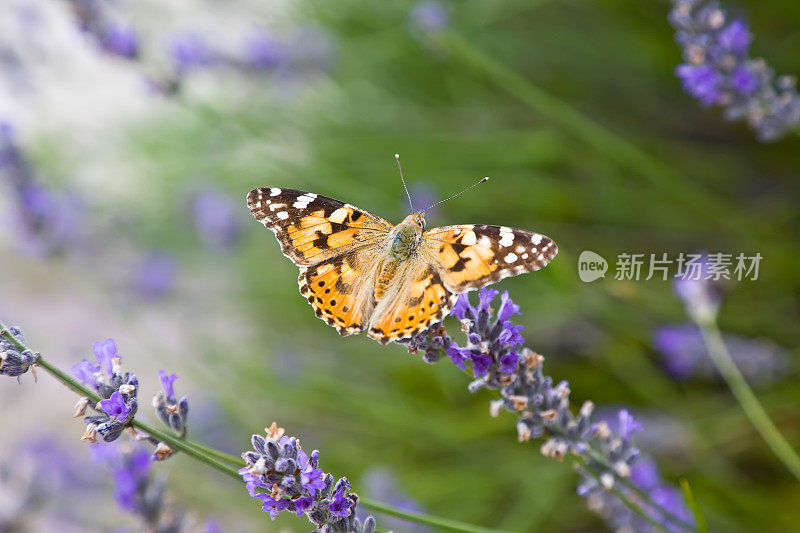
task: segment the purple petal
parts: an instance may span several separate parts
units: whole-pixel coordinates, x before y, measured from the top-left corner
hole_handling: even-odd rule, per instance
[[[98,362],[108,376],[113,376],[113,358],[117,357],[117,348],[113,339],[110,338],[105,341],[97,341],[93,343],[93,350]]]
[[[463,370],[465,369],[465,363],[471,353],[470,349],[464,348],[460,348],[454,343],[447,348],[446,352],[450,357],[453,363],[457,366]]]
[[[73,376],[86,386],[97,388],[97,382],[94,374],[100,370],[99,366],[92,363],[86,359],[82,359],[80,363],[73,365],[71,369]]]
[[[474,377],[482,376],[486,375],[488,369],[492,362],[491,356],[484,354],[475,354],[474,352],[471,356],[473,367],[473,373]]]
[[[501,296],[501,304],[497,314],[497,319],[502,322],[504,322],[510,319],[512,315],[519,314],[520,307],[516,304],[510,299],[508,291],[504,291]]]
[[[517,368],[518,363],[519,359],[519,355],[514,352],[509,352],[501,357],[500,362],[500,371],[507,374],[512,374]]]
[[[460,319],[464,319],[466,315],[467,311],[470,306],[469,298],[466,292],[465,292],[458,295],[456,302],[452,309],[451,313]]]
[[[176,403],[176,398],[173,385],[174,381],[178,379],[178,376],[175,374],[167,375],[164,370],[159,370],[158,373],[161,384],[167,398],[171,403]]]
[[[744,21],[737,19],[732,22],[718,33],[717,40],[720,46],[726,51],[740,55],[746,55],[751,41],[751,35],[747,25]]]
[[[489,311],[491,302],[499,293],[497,290],[489,288],[484,288],[479,291],[479,310]]]

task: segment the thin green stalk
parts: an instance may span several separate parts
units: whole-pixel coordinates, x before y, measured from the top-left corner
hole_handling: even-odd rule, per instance
[[[669,195],[682,205],[691,205],[693,209],[705,215],[712,212],[727,224],[736,226],[739,231],[752,231],[752,222],[749,227],[743,226],[736,217],[725,216],[735,212],[736,208],[698,182],[688,180],[638,146],[586,116],[571,105],[532,83],[521,75],[478,48],[459,35],[451,31],[442,31],[429,36],[434,45],[454,56],[467,66],[483,75],[500,88],[508,92],[539,114],[560,125],[586,144],[613,160],[635,171],[665,194]]]
[[[685,499],[694,517],[697,524],[697,529],[698,533],[708,533],[707,523],[698,503],[695,499],[689,483],[687,479],[683,478],[680,481],[680,485]]]
[[[216,459],[239,465],[244,463],[238,458],[218,451],[204,445],[187,440],[155,428],[134,418],[131,425],[156,439],[228,476],[241,482],[242,478],[236,469]],[[406,512],[362,497],[361,503],[385,514],[395,516],[411,522],[467,533],[505,533],[501,530],[485,528],[427,514]],[[35,364],[43,369],[79,395],[87,397],[96,403],[103,399],[96,392],[88,388],[45,359],[37,353]],[[9,334],[6,326],[0,322],[0,336],[12,343],[21,351],[29,350],[30,348]]]
[[[800,457],[776,427],[752,390],[733,360],[724,342],[715,317],[710,315],[693,317],[700,330],[712,361],[750,421],[772,451],[795,478],[800,482]]]
[[[652,508],[657,510],[666,518],[678,526],[688,531],[695,531],[695,527],[689,523],[672,513],[653,501],[651,495],[637,486],[628,479],[619,476],[615,474],[615,478],[632,491],[648,505]],[[587,443],[587,455],[596,462],[602,465],[610,472],[615,472],[615,468],[605,459],[600,451],[592,447],[590,443]],[[552,434],[566,436],[567,434],[566,429],[556,424],[549,424],[548,429]],[[616,485],[610,489],[621,501],[627,505],[630,500],[625,495]],[[595,472],[593,469],[587,468],[587,471],[600,483],[600,474]],[[498,390],[492,390],[489,392],[497,398],[502,398]],[[582,464],[585,463],[585,459],[579,456],[576,456]],[[447,356],[442,348],[440,351],[441,357]],[[466,368],[462,370],[469,376],[471,372]],[[630,508],[636,513],[636,509]]]
[[[359,503],[371,508],[376,511],[403,519],[418,522],[421,517],[425,518],[426,524],[437,527],[453,531],[458,531],[468,533],[507,533],[507,531],[477,526],[435,516],[421,513],[408,513],[365,498],[359,498]]]

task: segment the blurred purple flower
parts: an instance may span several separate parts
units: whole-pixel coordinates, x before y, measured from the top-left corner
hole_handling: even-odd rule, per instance
[[[676,73],[682,80],[684,90],[694,97],[700,100],[702,106],[707,107],[716,103],[723,97],[722,86],[724,80],[723,76],[711,66],[707,65],[689,65],[683,64],[676,67]]]
[[[213,249],[228,249],[237,243],[241,233],[241,225],[238,216],[239,210],[237,205],[227,196],[217,191],[207,190],[196,195],[192,203],[192,209],[195,226],[204,244]]]
[[[192,33],[185,33],[173,37],[170,41],[168,47],[168,53],[177,72],[183,73],[193,69],[205,66],[211,62],[212,56],[207,44],[205,40],[199,35]]]
[[[174,403],[176,401],[175,396],[173,382],[179,378],[176,374],[167,375],[164,370],[159,370],[158,373],[160,382],[164,392],[166,396],[166,399]]]
[[[139,295],[146,299],[157,299],[163,297],[173,290],[177,276],[178,266],[177,262],[174,257],[165,253],[153,252],[144,257],[138,268],[134,280],[134,285]]]
[[[98,362],[108,376],[113,375],[113,359],[118,358],[116,345],[114,339],[109,338],[105,341],[95,341],[93,344],[93,350]]]
[[[749,59],[748,54],[752,38],[748,25],[741,19],[728,20],[726,11],[721,8],[718,0],[673,0],[669,20],[676,30],[675,39],[682,49],[685,63],[676,68],[676,75],[681,78],[684,90],[700,101],[702,106],[718,105],[725,108],[724,115],[727,120],[746,120],[761,141],[772,141],[778,139],[800,124],[800,99],[794,79],[786,76],[776,77],[764,59]]]
[[[100,371],[100,366],[96,365],[85,359],[77,364],[72,366],[71,370],[76,379],[87,386],[97,388],[97,381],[95,377],[95,374]]]
[[[708,378],[718,376],[716,368],[710,358],[699,327],[694,324],[688,323],[677,325],[667,326],[657,330],[653,337],[653,345],[661,353],[667,372],[676,378],[683,379],[693,376]],[[773,381],[785,374],[789,366],[789,358],[785,351],[774,343],[765,339],[753,339],[725,333],[723,339],[735,363],[745,377],[753,383],[761,383]]]
[[[245,62],[252,68],[256,70],[272,70],[280,66],[284,60],[286,52],[282,43],[266,32],[261,31],[250,36],[245,43]]]
[[[139,47],[137,35],[131,26],[118,22],[110,22],[103,30],[100,38],[103,49],[111,54],[129,59],[136,59],[139,53]]]
[[[440,2],[432,1],[426,1],[417,4],[413,7],[409,15],[409,21],[414,29],[425,32],[434,32],[444,30],[448,26],[449,20],[449,15],[446,9]]]
[[[20,246],[24,251],[32,255],[42,257],[73,248],[80,244],[83,236],[81,224],[85,210],[83,205],[75,195],[54,192],[39,183],[31,165],[18,145],[13,127],[8,122],[1,122],[0,127],[0,177],[11,189],[10,197],[14,199],[8,220]]]
[[[679,260],[680,264],[679,271],[673,280],[673,288],[675,292],[683,302],[688,314],[697,320],[705,320],[716,315],[721,301],[719,282],[713,280],[713,267],[707,255],[697,254],[688,254],[688,256],[681,255]]]

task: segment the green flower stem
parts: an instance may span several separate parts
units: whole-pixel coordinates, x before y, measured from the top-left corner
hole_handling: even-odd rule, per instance
[[[800,482],[800,457],[776,427],[743,376],[733,360],[724,342],[715,317],[710,313],[706,316],[693,316],[694,320],[698,325],[713,363],[752,424],[772,451],[795,478]]]
[[[613,160],[630,168],[682,205],[690,204],[693,208],[707,217],[711,211],[727,224],[734,225],[740,230],[750,232],[754,227],[743,227],[737,218],[729,216],[737,209],[697,182],[683,179],[681,175],[628,140],[589,118],[567,103],[532,83],[521,75],[473,45],[461,36],[451,31],[442,31],[429,36],[433,45],[456,58],[470,68],[486,77],[498,87],[508,92],[539,114],[560,125],[582,141]]]
[[[242,478],[236,469],[221,461],[241,466],[245,463],[240,459],[230,455],[159,430],[134,418],[131,425],[156,439],[228,476],[242,482]],[[467,533],[506,533],[501,530],[485,528],[427,514],[406,512],[368,499],[360,498],[360,503],[375,510],[415,523]],[[96,403],[103,400],[96,392],[88,388],[45,359],[37,353],[35,364],[43,369],[69,388],[81,396],[87,397]],[[8,328],[0,322],[0,335],[12,343],[21,351],[31,349],[8,333]]]
[[[426,524],[451,531],[457,531],[473,533],[506,533],[508,531],[489,528],[467,524],[456,521],[421,513],[408,513],[365,498],[359,498],[359,503],[364,505],[376,511],[403,519],[418,522],[421,517],[425,518]]]
[[[616,474],[615,469],[603,456],[600,451],[592,447],[590,443],[586,443],[588,448],[586,455],[593,460],[602,465],[609,471],[614,473],[615,478],[632,491],[650,507],[658,510],[660,514],[678,526],[690,532],[696,531],[694,526],[654,502],[649,494],[626,478],[621,477]],[[615,485],[610,491],[635,513],[640,514],[641,508],[630,507],[631,500]],[[557,424],[550,424],[546,427],[551,434],[562,436],[567,436],[566,429]],[[586,470],[600,483],[600,474],[587,466]],[[587,465],[585,458],[580,456],[575,456],[577,461],[583,465]],[[497,398],[503,399],[498,390],[490,390],[491,394]],[[441,358],[446,358],[447,354],[444,349],[439,349]],[[466,368],[462,371],[472,378],[470,370]]]
[[[708,533],[707,523],[703,514],[694,496],[689,483],[687,479],[684,478],[680,480],[680,485],[686,502],[691,510],[697,524],[697,529],[698,533]]]

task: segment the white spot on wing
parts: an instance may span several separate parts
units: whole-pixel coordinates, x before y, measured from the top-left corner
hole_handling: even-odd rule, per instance
[[[512,263],[516,261],[518,257],[514,252],[507,254],[504,259],[506,263]]]
[[[274,188],[270,188],[270,196],[276,196],[281,193],[281,190],[282,189],[273,187]]]
[[[477,237],[474,231],[470,230],[466,230],[463,235],[460,242],[464,245],[469,246],[475,245],[477,242]]]
[[[505,227],[501,227],[499,235],[500,235],[500,239],[499,244],[504,247],[508,247],[512,245],[514,240],[514,234],[510,229]]]
[[[533,244],[538,246],[541,243],[543,236],[537,233],[532,235],[531,240]]]
[[[286,211],[282,211],[277,213],[277,218],[281,219],[282,220],[288,219],[289,215]]]
[[[347,216],[349,212],[346,208],[340,208],[336,210],[328,217],[330,221],[339,224],[343,223]]]

